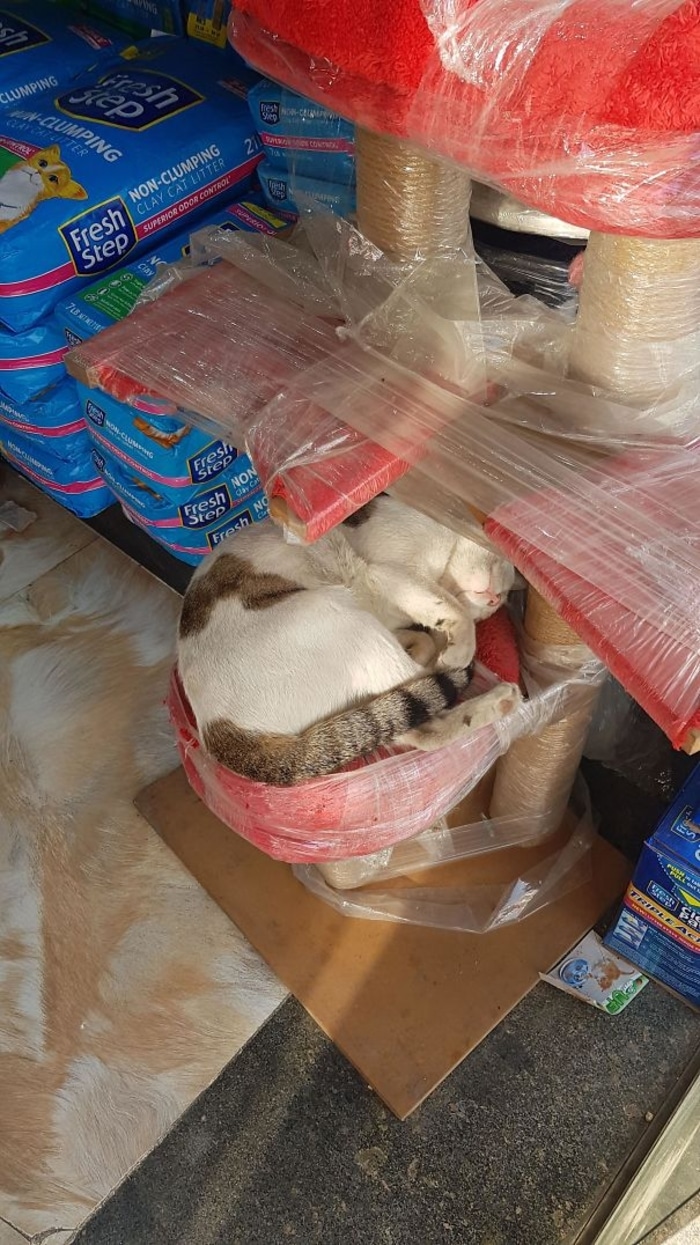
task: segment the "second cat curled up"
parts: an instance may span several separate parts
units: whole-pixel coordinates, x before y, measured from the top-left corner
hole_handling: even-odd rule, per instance
[[[216,760],[252,780],[285,786],[331,773],[392,743],[432,751],[512,711],[521,700],[518,687],[504,683],[472,699],[460,699],[471,681],[475,642],[474,620],[498,608],[513,581],[513,568],[490,552],[390,498],[381,497],[311,547],[289,542],[269,520],[227,538],[198,568],[185,595],[179,629],[177,665],[205,747]],[[418,655],[415,627],[438,636],[442,644]]]

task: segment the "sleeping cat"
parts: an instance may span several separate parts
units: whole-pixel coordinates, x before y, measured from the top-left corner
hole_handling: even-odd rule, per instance
[[[354,548],[366,562],[390,560],[402,566],[420,566],[422,575],[439,584],[467,608],[473,619],[480,620],[489,617],[504,603],[515,582],[515,568],[494,551],[463,537],[412,508],[383,493],[346,520],[347,537]]]
[[[29,217],[39,202],[53,198],[80,200],[88,198],[84,188],[72,179],[70,169],[61,159],[60,148],[56,145],[37,151],[27,159],[13,164],[0,178],[0,234]]]
[[[505,683],[474,699],[457,703],[470,681],[475,647],[474,621],[466,606],[438,584],[431,558],[434,533],[428,519],[428,558],[422,557],[417,529],[414,533],[414,560],[404,567],[381,560],[382,505],[353,528],[344,525],[309,547],[286,542],[283,532],[268,521],[237,533],[223,542],[197,569],[184,599],[178,641],[179,673],[206,749],[217,760],[238,773],[261,782],[284,786],[330,773],[389,744],[411,745],[424,750],[436,749],[511,711],[521,700],[518,688]],[[445,646],[433,671],[428,673],[403,647],[395,633],[416,626],[443,633]],[[360,557],[347,538],[362,527],[377,552],[371,560]],[[455,558],[455,536],[451,533],[449,562]],[[465,600],[470,586],[462,581]]]

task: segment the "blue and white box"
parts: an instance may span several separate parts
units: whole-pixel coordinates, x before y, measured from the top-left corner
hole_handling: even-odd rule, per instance
[[[646,843],[616,921],[604,939],[607,946],[623,955],[649,976],[670,989],[694,1007],[700,1008],[700,764],[690,776],[651,837]]]

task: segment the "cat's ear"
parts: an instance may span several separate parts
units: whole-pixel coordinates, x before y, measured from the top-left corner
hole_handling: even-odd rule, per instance
[[[60,192],[60,197],[68,199],[79,200],[83,200],[88,198],[87,191],[78,183],[71,179],[67,184]]]
[[[60,147],[57,145],[53,145],[43,150],[41,153],[36,153],[42,155],[51,163],[59,163],[61,160],[61,156]]]

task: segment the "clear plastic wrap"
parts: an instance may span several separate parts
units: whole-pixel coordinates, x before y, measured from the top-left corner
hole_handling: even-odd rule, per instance
[[[522,251],[510,249],[505,244],[495,245],[475,237],[475,247],[479,256],[516,296],[529,295],[541,300],[546,306],[559,309],[573,320],[578,306],[578,287],[572,280],[572,266],[575,262],[575,253],[569,261],[543,257]]]
[[[322,6],[289,0],[270,7],[269,0],[234,0],[229,33],[234,46],[261,71],[375,132],[418,143],[433,154],[456,161],[480,181],[501,188],[526,205],[586,229],[650,237],[697,237],[700,232],[699,146],[700,100],[697,78],[700,15],[692,0],[624,0],[612,5],[593,0],[401,0],[330,0]]]
[[[700,723],[699,541],[697,491],[698,374],[683,350],[663,383],[644,351],[630,351],[624,369],[635,363],[654,399],[647,401],[606,389],[567,374],[580,343],[577,329],[533,299],[512,297],[484,266],[475,266],[467,252],[414,265],[388,259],[348,225],[323,222],[308,245],[207,234],[202,243],[203,258],[222,260],[69,355],[69,367],[79,378],[124,397],[145,388],[217,421],[239,441],[241,431],[270,498],[273,515],[308,540],[317,537],[381,489],[401,480],[402,496],[458,531],[468,510],[486,522],[485,531],[680,746]],[[682,263],[676,277],[676,311],[688,321],[697,295]]]
[[[358,883],[352,888],[337,888],[326,880],[322,866],[295,865],[294,874],[310,891],[343,915],[454,931],[487,933],[524,919],[583,885],[590,877],[590,852],[595,836],[587,808],[570,816],[570,821],[548,845],[533,848],[523,825],[516,818],[485,821],[448,830],[429,832],[392,850],[384,867],[375,868],[369,887]],[[455,883],[455,865],[460,865],[461,881]]]
[[[514,741],[565,717],[589,698],[590,690],[603,677],[601,665],[594,660],[574,678],[534,693],[507,717],[467,735],[464,739],[436,751],[392,750],[346,771],[283,788],[252,782],[219,765],[203,748],[191,713],[175,673],[171,682],[169,705],[183,766],[192,787],[211,811],[235,832],[275,858],[290,862],[343,861],[379,853],[436,825],[472,791]],[[536,817],[515,818],[506,833],[515,834],[514,842],[535,841],[543,837],[543,820]],[[475,680],[475,693],[487,685]]]

